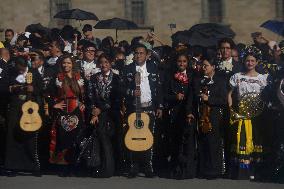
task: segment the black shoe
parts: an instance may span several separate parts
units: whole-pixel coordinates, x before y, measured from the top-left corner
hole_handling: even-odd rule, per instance
[[[132,164],[131,163],[129,172],[127,176],[129,178],[135,178],[137,175],[139,171],[139,168],[137,164]]]
[[[32,173],[33,176],[38,177],[42,177],[42,175],[41,171],[36,171]]]
[[[145,177],[148,178],[154,178],[155,176],[154,172],[145,172]]]
[[[145,167],[144,174],[145,172],[145,177],[149,178],[153,178],[155,175],[151,164],[147,164]]]
[[[7,169],[5,172],[5,176],[10,177],[15,177],[19,174],[17,172],[13,171],[7,171]]]

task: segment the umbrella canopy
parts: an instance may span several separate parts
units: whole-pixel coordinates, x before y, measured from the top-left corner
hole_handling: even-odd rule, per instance
[[[279,35],[284,36],[284,22],[275,20],[269,20],[260,25],[260,27],[262,27],[271,31]]]
[[[171,36],[173,42],[178,43],[189,44],[190,42],[190,32],[189,32],[186,30],[182,31],[178,31]]]
[[[220,39],[221,38],[226,38],[224,37],[233,38],[235,35],[235,33],[230,27],[219,24],[213,23],[205,23],[201,24],[197,24],[191,27],[188,31],[191,32],[198,32],[204,35],[205,36],[213,38],[215,37]]]
[[[93,13],[78,9],[73,9],[71,10],[64,10],[57,13],[54,17],[55,18],[67,19],[84,20],[94,20],[98,21],[99,20],[97,16]]]
[[[25,32],[36,33],[43,34],[47,34],[49,33],[49,29],[46,27],[45,27],[39,23],[35,24],[31,24],[29,25],[25,28]]]
[[[189,44],[193,46],[195,45],[199,45],[205,47],[209,47],[217,45],[217,42],[222,38],[226,38],[224,37],[230,38],[234,38],[235,34],[230,28],[219,24],[211,23],[207,23],[203,24],[199,24],[195,25],[188,30],[183,31],[179,31],[172,35],[171,37],[173,42],[180,42],[185,44]]]
[[[138,27],[139,26],[135,23],[131,21],[119,18],[111,18],[113,19],[102,20],[97,23],[94,27],[94,28],[99,29],[116,29],[116,40],[117,38],[117,30],[130,29],[137,29]]]
[[[179,31],[174,34],[171,36],[172,40],[174,43],[178,43],[189,44],[193,46],[198,45],[205,47],[208,47],[215,46],[217,42],[217,40],[209,37],[208,36],[198,32],[190,32],[187,30],[183,31]]]
[[[134,29],[138,28],[137,24],[136,24],[133,22],[128,20],[117,18],[111,18],[113,19],[102,20],[97,23],[94,27],[94,28],[99,29]]]

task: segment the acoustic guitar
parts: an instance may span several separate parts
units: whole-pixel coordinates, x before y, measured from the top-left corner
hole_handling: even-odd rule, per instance
[[[136,104],[136,111],[128,116],[128,124],[129,128],[126,134],[125,139],[125,144],[128,149],[132,151],[145,151],[151,148],[154,142],[153,135],[149,129],[150,118],[149,115],[141,111],[141,100],[140,96],[135,98]],[[136,90],[140,90],[141,78],[141,73],[137,72],[135,75]]]
[[[31,94],[29,91],[27,97],[28,101],[23,104],[22,107],[22,116],[20,120],[20,128],[25,131],[30,132],[36,131],[40,129],[42,125],[42,120],[38,112],[39,108],[39,105],[35,102],[31,101]],[[30,85],[32,84],[32,73],[30,72],[28,72],[26,78],[27,84]]]

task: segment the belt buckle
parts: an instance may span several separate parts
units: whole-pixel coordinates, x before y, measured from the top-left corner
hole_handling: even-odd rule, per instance
[[[19,95],[19,97],[18,95],[19,99],[25,101],[27,96],[25,95]]]

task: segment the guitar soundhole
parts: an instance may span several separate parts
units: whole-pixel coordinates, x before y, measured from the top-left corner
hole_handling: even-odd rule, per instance
[[[135,122],[135,126],[138,130],[139,129],[143,128],[144,124],[145,123],[141,120],[136,120]]]
[[[32,114],[33,113],[33,109],[29,108],[28,111],[29,114]]]

